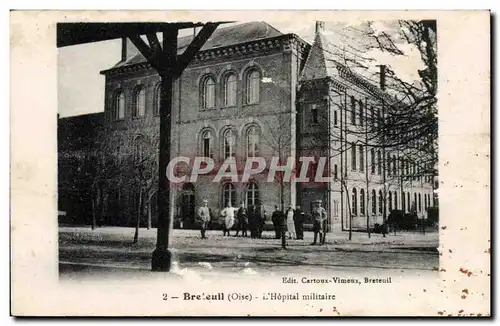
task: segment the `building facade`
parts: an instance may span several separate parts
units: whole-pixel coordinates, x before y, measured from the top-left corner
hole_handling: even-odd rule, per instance
[[[426,198],[432,198],[432,184],[425,178],[407,180],[400,172],[400,158],[405,155],[381,147],[361,145],[367,144],[364,129],[376,114],[383,92],[374,93],[375,87],[329,59],[322,41],[321,28],[317,26],[315,42],[310,45],[294,34],[283,34],[265,22],[251,22],[217,30],[175,83],[171,138],[171,157],[185,157],[190,160],[176,165],[175,174],[187,177],[183,182],[171,183],[171,218],[182,219],[186,226],[194,223],[195,210],[205,198],[215,217],[230,200],[232,204],[262,205],[269,217],[276,205],[285,207],[300,205],[308,216],[313,199],[322,199],[329,213],[329,230],[341,230],[349,227],[360,228],[382,222],[382,203],[386,203],[388,210],[404,207],[408,211],[414,206],[419,216],[424,216],[426,207],[433,205]],[[102,162],[112,162],[106,165],[116,172],[102,176],[98,186],[100,219],[103,224],[134,225],[138,215],[142,224],[155,225],[159,116],[159,77],[130,42],[123,40],[121,61],[110,69],[101,72],[105,77],[104,123],[97,136]],[[196,157],[210,157],[216,165],[210,172],[193,178],[193,163]],[[246,160],[257,157],[265,159],[265,169],[242,181]],[[296,173],[292,179],[283,181],[280,173],[269,180],[270,165],[275,164],[283,165],[291,163]],[[230,177],[217,178],[218,169],[228,160],[234,160],[238,172],[236,180]],[[179,52],[183,51],[193,37],[179,37]],[[298,174],[304,164],[309,165],[301,179]]]

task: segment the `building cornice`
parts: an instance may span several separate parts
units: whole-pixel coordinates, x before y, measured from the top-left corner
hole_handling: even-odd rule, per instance
[[[277,52],[282,52],[295,51],[301,55],[309,50],[310,45],[295,34],[285,34],[279,36],[230,45],[228,46],[214,48],[198,52],[188,67],[192,67],[201,64],[222,59],[236,58],[258,54]],[[108,76],[113,76],[121,74],[147,70],[151,68],[150,64],[145,61],[140,63],[113,68],[101,71],[100,74]]]

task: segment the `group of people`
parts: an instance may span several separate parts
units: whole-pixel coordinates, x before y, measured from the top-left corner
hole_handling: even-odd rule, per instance
[[[240,232],[243,237],[249,236],[247,232],[249,229],[251,238],[261,238],[265,221],[263,209],[261,205],[246,207],[242,202],[238,208],[232,206],[231,202],[228,202],[227,206],[220,212],[224,220],[223,227],[223,236],[230,236],[230,231],[236,223],[236,237]],[[291,205],[284,213],[275,204],[275,210],[272,215],[272,220],[275,232],[275,239],[281,239],[282,249],[286,249],[286,238],[291,239],[304,240],[303,226],[304,222],[304,213],[298,205],[294,209]],[[325,222],[327,218],[326,210],[321,206],[322,200],[315,200],[312,212],[313,222],[314,240],[311,245],[317,244],[319,234],[319,244],[325,244]],[[207,200],[203,200],[203,205],[197,210],[197,217],[200,224],[201,234],[202,238],[206,239],[206,230],[208,229],[211,219],[211,214]]]

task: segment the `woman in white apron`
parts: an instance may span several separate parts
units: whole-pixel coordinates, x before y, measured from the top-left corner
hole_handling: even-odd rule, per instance
[[[295,230],[295,226],[293,217],[294,215],[294,211],[292,207],[290,206],[287,211],[286,214],[287,234],[289,238],[290,239],[296,238],[295,237],[295,233],[296,234]]]

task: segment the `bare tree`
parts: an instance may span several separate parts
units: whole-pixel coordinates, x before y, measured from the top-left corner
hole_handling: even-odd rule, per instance
[[[133,243],[137,243],[138,241],[140,224],[145,210],[146,205],[151,206],[151,197],[150,195],[156,185],[157,169],[157,151],[159,139],[158,135],[154,134],[150,136],[141,134],[134,137],[133,144],[134,144],[133,155],[128,156],[127,166],[132,174],[131,176],[138,191],[137,196],[137,208],[135,228]],[[147,229],[151,229],[151,215],[148,213]],[[143,199],[147,195],[147,202]]]
[[[278,157],[278,164],[282,165],[286,164],[287,160],[290,155],[292,147],[291,132],[291,121],[290,112],[284,112],[279,115],[278,119],[263,121],[266,125],[266,131],[263,136],[265,141],[275,157]],[[275,175],[275,181],[280,185],[280,200],[281,210],[284,210],[284,193],[286,180],[284,179],[285,173],[278,171]]]

